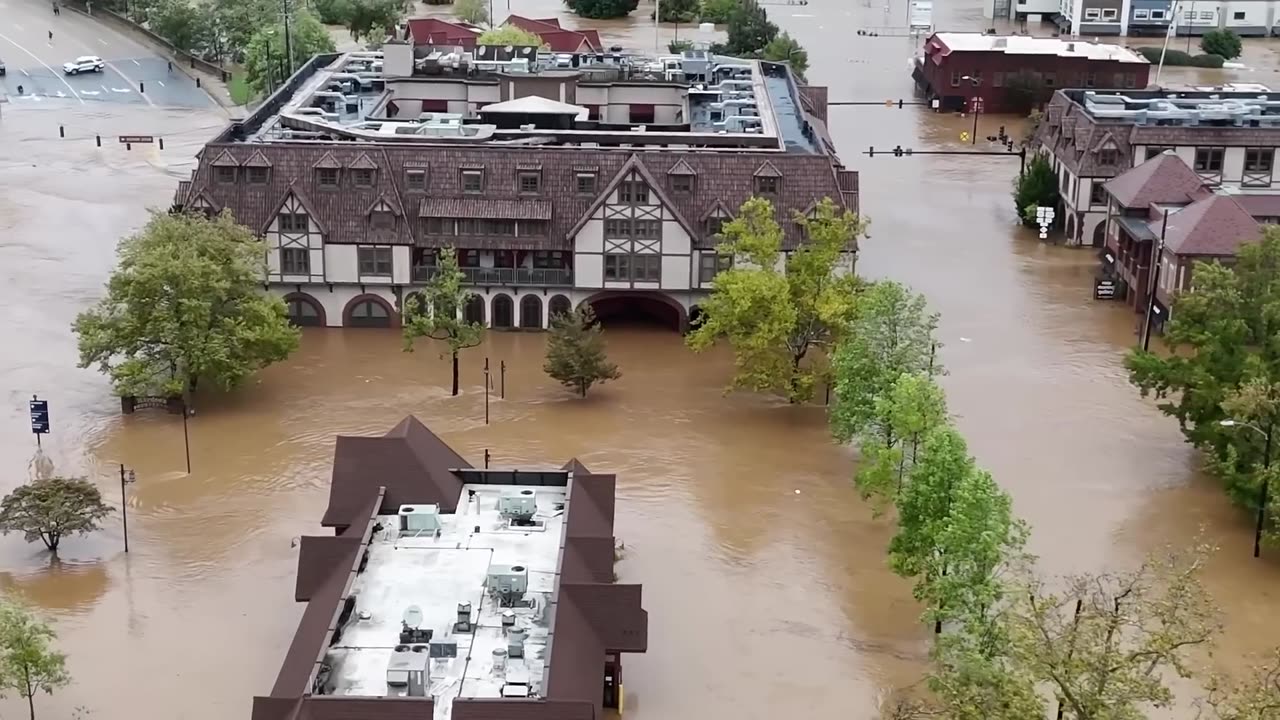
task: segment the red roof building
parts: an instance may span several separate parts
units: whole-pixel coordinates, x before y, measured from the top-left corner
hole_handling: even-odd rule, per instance
[[[474,48],[481,29],[464,23],[456,23],[436,18],[414,18],[407,21],[409,30],[409,35],[415,45],[431,45],[458,46],[468,49]]]
[[[511,14],[503,25],[512,25],[538,35],[551,51],[561,53],[578,53],[603,52],[604,47],[597,30],[575,31],[561,27],[558,18],[533,19]]]

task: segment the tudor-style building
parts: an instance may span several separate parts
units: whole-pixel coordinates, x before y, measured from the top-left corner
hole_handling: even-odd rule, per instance
[[[624,308],[652,314],[673,327],[683,327],[730,260],[715,253],[720,228],[754,195],[771,199],[784,230],[783,251],[794,250],[804,239],[794,216],[810,214],[823,197],[857,211],[857,177],[832,155],[818,116],[805,111],[821,93],[802,94],[785,71],[758,88],[757,112],[768,111],[770,123],[754,134],[695,133],[690,126],[645,131],[575,121],[567,132],[553,116],[562,112],[585,118],[584,108],[535,96],[516,100],[519,131],[474,124],[495,138],[469,143],[435,136],[408,143],[393,134],[350,142],[365,126],[322,126],[335,137],[302,142],[262,131],[265,126],[316,122],[313,115],[287,116],[275,100],[207,145],[191,180],[180,184],[174,206],[204,212],[228,211],[266,239],[268,285],[285,296],[291,319],[302,326],[397,327],[405,299],[432,279],[440,249],[454,247],[471,297],[460,311],[467,320],[495,328],[546,328],[552,315],[589,301],[603,317]],[[682,102],[680,113],[694,114],[702,100],[686,99],[687,86],[644,88]],[[773,112],[765,97],[795,91],[798,102],[785,113]],[[753,80],[735,80],[740,88],[771,73],[753,63]],[[485,118],[496,118],[510,102],[485,106]],[[328,72],[342,71],[345,58],[329,58]],[[852,269],[855,248],[851,247],[844,266]],[[520,141],[534,134],[540,142]]]

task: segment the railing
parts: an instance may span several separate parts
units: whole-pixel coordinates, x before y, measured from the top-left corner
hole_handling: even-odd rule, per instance
[[[573,286],[572,270],[564,269],[494,268],[460,268],[463,275],[463,284],[470,285],[501,286],[518,286],[522,285],[543,286]],[[437,266],[414,266],[412,270],[412,279],[416,282],[427,282],[438,272]]]

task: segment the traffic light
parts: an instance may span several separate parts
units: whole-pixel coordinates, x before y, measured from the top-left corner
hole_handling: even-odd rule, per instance
[[[894,148],[893,153],[895,157],[902,157],[904,153],[903,148],[899,145]]]
[[[875,153],[874,145],[869,147],[868,156],[870,157],[874,157]]]

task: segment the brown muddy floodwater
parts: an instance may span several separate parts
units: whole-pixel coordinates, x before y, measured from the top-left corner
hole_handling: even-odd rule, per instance
[[[102,291],[115,240],[145,220],[144,205],[164,206],[199,146],[223,121],[215,114],[89,105],[81,111],[5,107],[0,148],[0,368],[5,398],[0,446],[4,490],[22,482],[35,455],[24,404],[33,392],[50,400],[53,428],[44,449],[59,472],[90,474],[115,502],[119,461],[137,471],[128,499],[131,553],[124,555],[118,517],[97,535],[68,540],[58,565],[16,536],[0,539],[0,586],[43,608],[56,622],[76,683],[39,703],[46,717],[66,718],[81,705],[97,720],[132,720],[140,716],[180,720],[247,718],[252,695],[268,692],[301,610],[291,602],[296,556],[290,539],[320,530],[335,434],[381,432],[413,412],[475,463],[488,448],[497,463],[559,463],[572,456],[619,477],[618,533],[627,546],[621,577],[643,583],[651,622],[650,652],[628,658],[628,715],[641,720],[774,717],[802,698],[809,718],[868,718],[880,694],[917,676],[928,645],[907,585],[885,568],[889,523],[874,519],[849,487],[854,453],[830,443],[821,407],[794,408],[763,398],[720,393],[731,367],[725,352],[691,355],[675,334],[637,326],[609,331],[610,352],[625,376],[579,402],[541,374],[543,336],[499,333],[464,355],[463,395],[447,396],[447,364],[428,348],[405,355],[394,332],[308,330],[298,355],[229,397],[203,398],[191,425],[193,474],[184,473],[181,421],[158,413],[122,418],[105,382],[95,372],[77,370],[69,322]],[[1135,318],[1119,308],[1090,300],[1093,254],[1048,246],[1014,227],[1008,192],[1017,161],[955,157],[865,157],[865,147],[956,148],[970,121],[920,109],[832,108],[829,126],[847,164],[862,171],[863,209],[874,220],[858,267],[864,274],[910,282],[941,312],[949,402],[978,459],[1012,494],[1046,573],[1121,566],[1166,542],[1186,543],[1201,525],[1222,548],[1209,567],[1209,583],[1228,620],[1217,657],[1239,668],[1280,642],[1271,614],[1280,585],[1279,549],[1258,562],[1250,558],[1250,526],[1202,475],[1175,427],[1128,386],[1119,359],[1133,340]],[[911,97],[907,62],[917,42],[903,37],[860,37],[852,29],[902,24],[903,8],[814,0],[806,7],[771,6],[774,19],[809,48],[814,83],[830,85],[832,101]],[[51,127],[66,118],[109,136],[152,128],[170,139],[163,155],[56,140]],[[483,425],[483,358],[508,363],[507,399],[492,402],[492,425]],[[609,41],[649,47],[646,5],[631,23],[602,23]],[[940,7],[939,27],[982,27],[976,4]],[[517,0],[510,11],[536,17],[561,13],[558,0]],[[1249,47],[1260,69],[1239,78],[1258,81],[1275,66],[1272,45]],[[1013,119],[982,118],[984,136]],[[0,709],[14,718],[23,710],[11,700]]]

